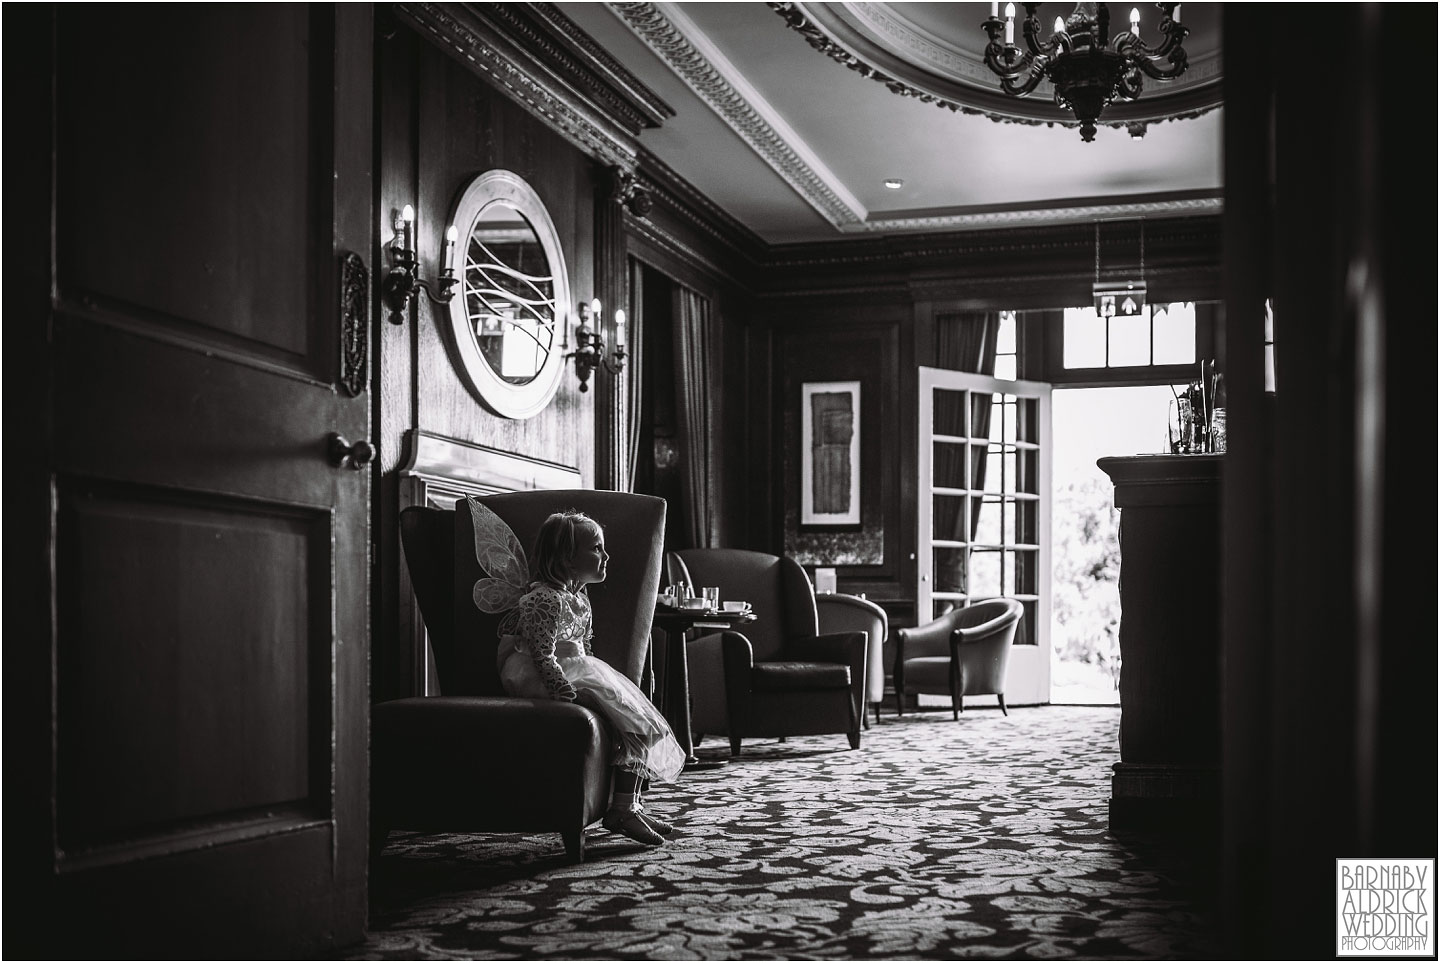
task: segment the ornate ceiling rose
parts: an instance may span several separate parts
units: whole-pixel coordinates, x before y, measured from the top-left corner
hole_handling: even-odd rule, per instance
[[[873,2],[857,3],[773,2],[768,3],[816,49],[895,92],[959,112],[984,115],[995,121],[1076,126],[1075,114],[1055,105],[1053,86],[1043,80],[1028,97],[1014,97],[1001,91],[999,79],[984,62],[985,35],[981,26],[989,12],[989,3],[927,3]],[[1199,116],[1222,105],[1218,4],[1186,3],[1184,12],[1192,33],[1186,44],[1190,64],[1181,78],[1147,87],[1140,98],[1106,106],[1100,126],[1125,127],[1138,137],[1148,123]],[[1060,4],[1066,14],[1072,5]]]

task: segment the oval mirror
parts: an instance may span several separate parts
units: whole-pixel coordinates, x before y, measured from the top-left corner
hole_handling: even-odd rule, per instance
[[[559,324],[564,323],[570,298],[564,262],[554,225],[535,192],[515,173],[496,169],[477,176],[458,201],[453,221],[459,232],[460,289],[449,306],[453,339],[468,386],[488,408],[508,418],[527,418],[544,409],[558,387],[563,362]]]

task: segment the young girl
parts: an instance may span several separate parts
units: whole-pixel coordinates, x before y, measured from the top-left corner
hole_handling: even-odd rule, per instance
[[[672,782],[683,766],[683,752],[662,715],[629,679],[592,654],[592,613],[585,586],[605,580],[608,558],[600,525],[582,513],[571,511],[553,514],[542,524],[531,554],[531,589],[521,597],[512,619],[505,621],[498,660],[502,684],[508,695],[574,700],[599,714],[618,744],[611,805],[601,825],[648,845],[659,845],[673,827],[642,809],[639,780],[651,778]]]

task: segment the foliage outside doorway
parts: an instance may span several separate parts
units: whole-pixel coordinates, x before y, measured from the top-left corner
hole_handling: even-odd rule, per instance
[[[1051,635],[1053,651],[1051,701],[1056,704],[1118,704],[1121,658],[1118,639],[1120,552],[1118,539],[1119,511],[1114,507],[1113,486],[1095,462],[1104,456],[1161,452],[1165,436],[1166,401],[1172,397],[1169,386],[1056,389],[1053,394],[1052,558],[1053,562]]]

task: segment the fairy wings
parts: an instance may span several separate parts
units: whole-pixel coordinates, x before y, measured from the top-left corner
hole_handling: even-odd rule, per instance
[[[517,604],[528,588],[529,569],[524,551],[510,526],[489,508],[473,498],[467,497],[465,501],[472,517],[477,561],[487,576],[476,581],[472,591],[474,605],[487,614],[509,614],[502,618],[500,630],[502,636],[511,630]]]

